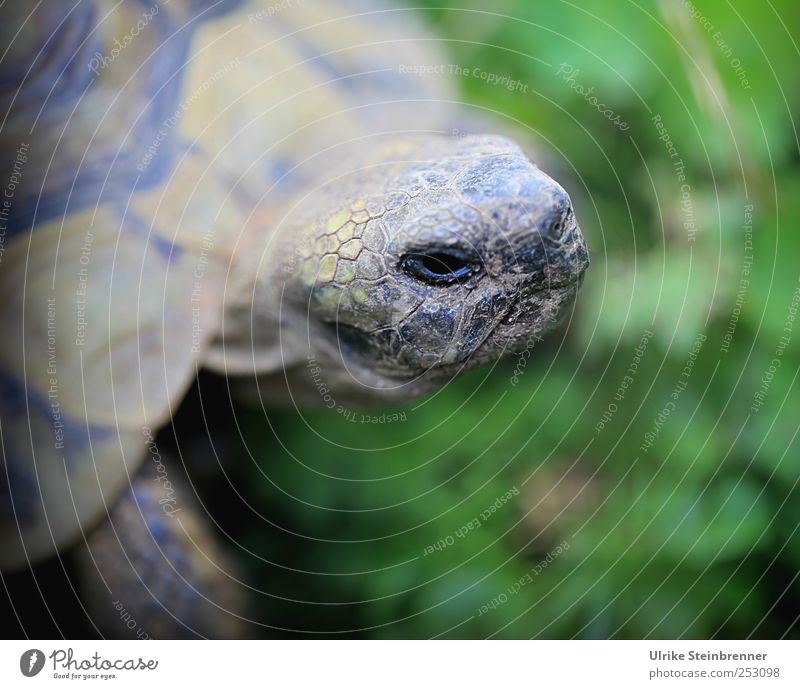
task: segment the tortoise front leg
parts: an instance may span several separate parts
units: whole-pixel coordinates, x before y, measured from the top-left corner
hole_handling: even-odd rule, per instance
[[[220,547],[188,484],[177,477],[177,468],[171,472],[169,463],[159,457],[154,470],[152,462],[146,462],[125,493],[110,511],[108,518],[89,534],[77,557],[83,595],[88,613],[103,635],[112,638],[236,638],[244,635],[242,583],[237,582],[236,568]]]

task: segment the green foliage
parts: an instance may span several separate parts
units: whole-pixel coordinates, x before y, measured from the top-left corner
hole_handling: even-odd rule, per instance
[[[266,521],[248,530],[247,546],[265,561],[247,563],[263,591],[256,616],[279,628],[374,637],[624,637],[797,636],[800,608],[797,408],[800,323],[786,331],[799,274],[800,171],[795,124],[800,92],[796,76],[798,38],[787,32],[800,24],[800,5],[789,0],[769,3],[694,3],[715,29],[706,31],[681,2],[556,3],[520,1],[505,3],[507,18],[456,9],[459,3],[431,2],[427,17],[445,39],[453,62],[510,76],[530,86],[528,93],[514,92],[467,75],[461,79],[466,101],[495,110],[510,126],[523,128],[572,194],[594,261],[569,323],[536,348],[516,386],[511,384],[514,360],[464,376],[431,398],[386,411],[404,413],[406,421],[389,424],[353,423],[334,410],[268,414],[277,436],[265,429],[262,411],[247,411],[241,426],[253,458],[243,491]],[[556,73],[563,62],[580,71],[576,79],[630,125],[622,132]],[[675,166],[652,120],[658,114],[681,159],[696,227],[690,234]],[[753,263],[745,274],[745,206],[753,204]],[[753,402],[774,359],[781,360],[756,411]],[[483,521],[480,515],[511,489],[519,492]],[[637,347],[646,331],[652,332],[634,374],[629,374]],[[694,359],[690,355],[700,333],[706,337]],[[778,354],[781,337],[788,334],[792,342]],[[481,525],[457,536],[476,517]],[[742,277],[749,281],[737,307]],[[633,379],[619,396],[626,374]]]

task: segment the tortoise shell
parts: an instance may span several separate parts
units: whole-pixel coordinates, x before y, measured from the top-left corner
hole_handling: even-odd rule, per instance
[[[30,14],[19,5],[7,11],[3,33],[8,50],[0,68],[3,197],[0,201],[0,317],[6,333],[0,356],[0,415],[4,464],[0,477],[0,565],[3,570],[30,564],[70,545],[102,517],[143,460],[151,433],[168,421],[200,367],[277,368],[272,332],[263,332],[261,342],[238,341],[237,320],[244,317],[231,303],[253,279],[254,258],[260,258],[283,208],[295,194],[353,151],[369,149],[386,132],[451,127],[449,79],[427,80],[401,66],[444,64],[408,11],[375,11],[375,3],[337,2],[284,2],[279,5],[201,0],[124,1],[119,3],[93,1],[43,4]]]

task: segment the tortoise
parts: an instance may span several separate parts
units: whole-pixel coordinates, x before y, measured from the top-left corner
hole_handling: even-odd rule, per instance
[[[233,636],[242,635],[247,603],[227,555],[215,541],[209,521],[154,440],[156,431],[168,424],[201,368],[254,383],[266,402],[321,403],[318,377],[338,402],[362,405],[397,403],[434,391],[460,372],[525,348],[558,321],[573,301],[589,258],[568,194],[490,120],[460,104],[450,73],[431,36],[411,12],[368,2],[212,2],[208,0],[95,1],[6,8],[1,79],[3,120],[0,279],[5,340],[0,353],[0,416],[4,467],[0,475],[0,568],[3,574],[71,553],[85,579],[83,598],[101,632],[111,636]]]

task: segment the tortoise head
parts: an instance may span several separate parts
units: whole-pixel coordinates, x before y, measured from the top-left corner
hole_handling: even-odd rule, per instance
[[[306,226],[293,255],[285,260],[285,295],[303,315],[304,336],[326,373],[326,380],[334,391],[367,399],[373,394],[401,399],[424,393],[444,383],[457,372],[529,347],[561,317],[577,291],[589,257],[566,191],[529,161],[518,147],[504,138],[481,136],[393,145],[329,185],[327,214]]]

